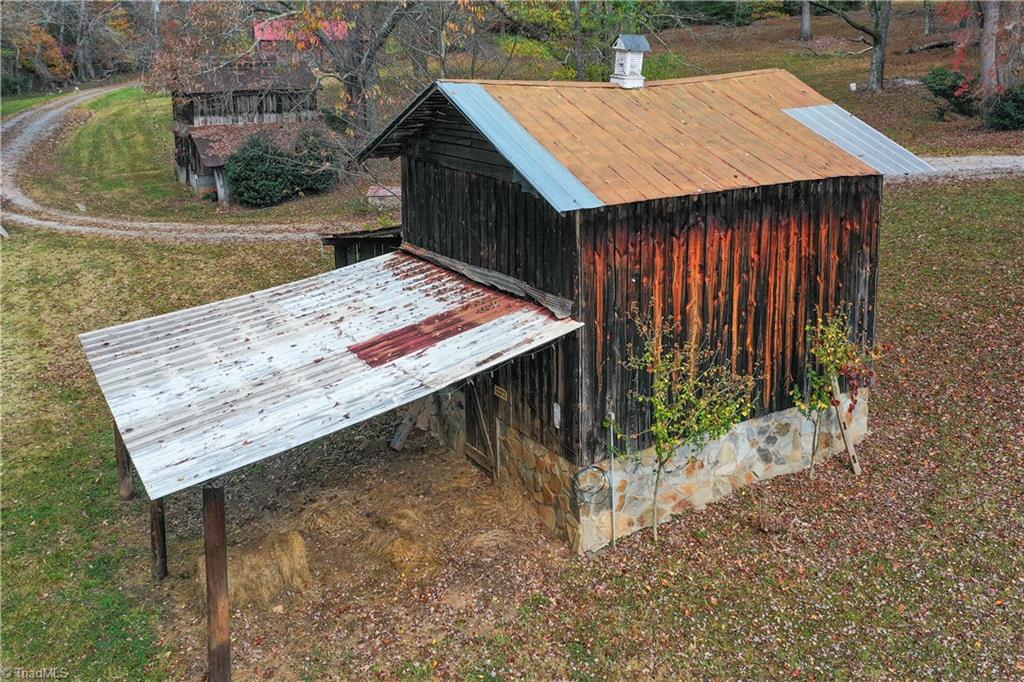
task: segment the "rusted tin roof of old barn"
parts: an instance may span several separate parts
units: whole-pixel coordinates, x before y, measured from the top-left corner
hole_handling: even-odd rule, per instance
[[[265,58],[257,58],[251,60],[225,65],[212,66],[208,68],[198,69],[196,73],[182,78],[174,89],[175,93],[179,95],[211,93],[242,92],[281,92],[310,91],[318,87],[318,80],[308,65],[283,59]]]
[[[228,157],[244,144],[249,137],[256,135],[262,136],[282,150],[292,149],[299,135],[305,130],[314,130],[325,135],[329,135],[329,130],[322,122],[316,121],[301,122],[229,124],[193,126],[188,128],[188,135],[192,138],[203,165],[209,168],[224,166]]]
[[[485,81],[440,81],[429,88],[364,149],[360,157],[397,156],[441,108],[454,107],[494,145],[529,186],[560,211],[807,180],[911,171],[889,161],[898,157],[911,167],[916,157],[861,122],[840,134],[833,134],[834,122],[854,118],[789,73],[777,69],[649,82],[642,88],[624,89],[613,83]],[[824,123],[815,126],[798,112],[813,110]],[[865,128],[874,135],[862,145],[850,145]]]
[[[82,344],[135,466],[151,500],[219,476],[411,402],[545,344],[580,327],[575,320],[557,318],[545,308],[485,286],[414,255],[398,252],[259,292],[80,335]]]

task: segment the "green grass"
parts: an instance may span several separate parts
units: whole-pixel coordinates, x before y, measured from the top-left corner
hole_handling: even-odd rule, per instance
[[[5,118],[14,115],[32,107],[51,101],[62,95],[62,93],[49,93],[45,94],[37,94],[10,96],[5,96],[0,99],[0,118]]]
[[[138,87],[125,87],[83,105],[90,115],[84,123],[60,141],[52,158],[21,177],[28,193],[48,205],[74,212],[81,205],[91,214],[186,222],[244,223],[269,223],[323,222],[329,231],[331,219],[364,219],[371,222],[379,220],[378,214],[366,206],[361,187],[344,187],[323,195],[299,199],[266,209],[223,208],[215,202],[198,196],[177,182],[173,157],[171,102],[169,96],[147,93]]]
[[[149,592],[144,500],[117,502],[112,455],[113,441],[110,418],[77,342],[78,332],[184,307],[309,275],[325,267],[326,259],[315,246],[186,246],[86,238],[13,230],[13,238],[3,241],[3,386],[2,613],[3,667],[64,667],[74,679],[166,679],[161,654],[166,648],[159,635],[160,599]]]
[[[514,609],[482,614],[490,627],[466,631],[457,625],[393,668],[379,663],[380,676],[399,679],[624,678],[1007,678],[1024,674],[1020,590],[1024,575],[1024,488],[1020,425],[1024,370],[1019,345],[1024,329],[1024,187],[1010,180],[894,187],[886,190],[879,297],[879,332],[896,347],[881,369],[882,386],[872,398],[872,437],[860,448],[867,475],[856,480],[834,463],[824,467],[817,484],[797,475],[772,481],[776,508],[795,510],[808,529],[769,539],[745,521],[751,505],[742,495],[664,527],[663,547],[655,552],[644,533],[599,560],[574,562],[559,576],[538,577],[536,591]],[[4,666],[64,666],[81,679],[157,679],[174,675],[160,654],[171,649],[202,663],[202,646],[183,654],[185,642],[159,634],[173,631],[149,577],[144,501],[116,502],[109,416],[76,340],[76,333],[273,285],[322,270],[328,258],[311,245],[188,246],[79,237],[17,229],[3,245],[3,435],[2,629]],[[313,679],[329,671],[356,678],[366,656],[347,647],[351,632],[340,629],[329,648],[310,638],[307,652],[287,650]],[[318,628],[330,631],[333,615],[325,612]]]

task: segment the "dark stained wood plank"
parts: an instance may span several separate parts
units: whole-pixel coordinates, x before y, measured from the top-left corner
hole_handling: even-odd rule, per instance
[[[208,681],[213,682],[229,682],[231,678],[231,665],[226,532],[223,488],[205,484],[203,491],[205,560],[208,632]]]

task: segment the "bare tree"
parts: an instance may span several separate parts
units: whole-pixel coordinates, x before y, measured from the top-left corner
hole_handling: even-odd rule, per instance
[[[872,22],[870,26],[855,20],[849,13],[826,4],[812,0],[811,4],[839,16],[849,25],[864,34],[872,48],[867,89],[874,92],[881,92],[884,86],[884,74],[888,33],[891,18],[892,8],[892,0],[868,0],[867,5]]]
[[[581,0],[573,0],[573,25],[574,49],[574,58],[576,70],[576,81],[585,81],[586,77],[584,59],[582,18],[582,11]]]
[[[932,0],[923,0],[924,16],[924,35],[927,36],[931,35],[934,31],[934,16],[935,12]]]
[[[811,4],[808,0],[802,0],[801,5],[800,42],[810,42],[813,38]]]
[[[997,38],[999,30],[1000,12],[1001,3],[996,0],[983,0],[979,2],[981,10],[980,69],[981,93],[983,107],[999,93],[999,74],[996,67],[997,45]]]

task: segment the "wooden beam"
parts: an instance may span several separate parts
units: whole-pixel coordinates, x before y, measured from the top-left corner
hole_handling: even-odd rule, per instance
[[[570,316],[574,310],[572,301],[541,290],[523,281],[496,271],[472,265],[428,250],[403,241],[401,249],[435,264],[455,271],[477,282],[520,296],[528,298],[547,308],[559,319],[564,319]]]
[[[389,443],[391,449],[396,451],[401,450],[405,442],[426,402],[427,398],[422,398],[411,403],[393,437]]]
[[[128,500],[134,498],[133,479],[131,465],[128,452],[116,423],[114,427],[115,451],[118,479],[118,495],[121,500]]]
[[[205,560],[208,626],[208,682],[227,682],[231,679],[227,559],[223,487],[207,485],[203,487]]]
[[[152,557],[152,566],[153,576],[158,579],[162,579],[168,577],[168,570],[166,544],[166,536],[164,506],[163,498],[151,500],[149,504],[150,518],[150,533]]]

